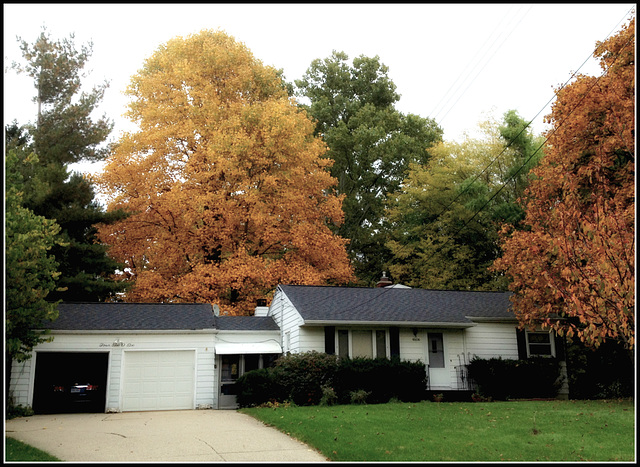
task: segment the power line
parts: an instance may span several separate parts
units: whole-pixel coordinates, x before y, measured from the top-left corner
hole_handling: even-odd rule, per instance
[[[460,73],[456,79],[449,88],[436,105],[434,109],[428,115],[435,120],[444,108],[444,105],[441,109],[440,106],[447,97],[451,91],[457,84],[460,79],[464,74],[471,62],[467,62],[467,66],[465,68],[462,73]],[[491,34],[485,41],[482,46],[478,50],[480,51],[485,48],[491,37]],[[499,22],[498,27],[502,24],[509,14],[510,9],[505,15]],[[435,111],[439,108],[438,112]],[[481,57],[484,58],[484,55]],[[497,28],[493,30],[495,31]],[[476,65],[475,64],[474,69]]]
[[[467,187],[460,191],[450,203],[436,216],[436,220],[449,210],[454,203],[464,194],[468,191],[473,184],[490,168],[525,130],[530,127],[532,123],[553,101],[557,97],[558,93],[564,89],[593,56],[596,49],[594,50],[561,86],[540,110],[518,133],[503,149],[485,168],[474,177]],[[545,140],[524,163],[513,176],[508,179],[505,183],[498,191],[498,193],[526,166],[542,147],[546,143],[547,139]],[[610,37],[624,19],[624,18],[617,23],[604,40]],[[625,15],[626,18],[633,9],[631,9]],[[478,212],[471,218],[473,219],[480,212]],[[495,197],[496,193],[489,201]],[[487,205],[486,203],[481,210]]]
[[[514,26],[507,36],[503,40],[498,48],[493,53],[489,59],[485,62],[483,66],[474,77],[472,81],[471,81],[445,114],[439,121],[438,124],[441,124],[448,114],[454,108],[458,101],[462,98],[469,88],[471,86],[493,58],[498,51],[515,30],[515,29],[522,21],[532,7],[531,6]]]
[[[455,234],[454,237],[467,227],[479,213],[486,208],[489,204],[507,185],[514,178],[519,174],[547,142],[549,137],[555,133],[564,123],[566,119],[582,102],[604,74],[604,71],[586,92],[578,103],[565,118],[545,139],[540,145],[515,172],[502,185],[474,214]],[[488,170],[491,166],[531,124],[547,107],[578,73],[593,56],[596,53],[594,48],[594,52],[587,57],[576,71],[574,71],[564,84],[560,87],[535,116],[521,130],[505,147],[472,181],[469,187],[483,174]],[[606,41],[635,8],[631,8],[619,22],[613,27],[611,31],[603,41]],[[445,209],[435,218],[437,219],[445,213],[462,194],[463,194],[470,188],[464,188]],[[317,305],[336,296],[337,293],[325,297],[316,301]],[[374,299],[370,299],[344,311],[349,311],[365,305]],[[444,243],[431,255],[430,259],[437,254],[449,242],[449,239]],[[381,293],[385,293],[388,289],[383,287]],[[405,244],[399,251],[406,247]]]
[[[444,243],[429,257],[432,258],[444,248],[451,238],[455,237],[471,223],[476,216],[486,208],[489,204],[507,185],[511,180],[517,176],[520,172],[532,159],[558,129],[562,127],[569,116],[581,105],[583,101],[604,75],[605,71],[596,79],[589,88],[583,95],[580,100],[565,117],[551,132],[540,145],[527,159],[518,169],[515,173],[511,175],[493,195],[475,212],[473,216]],[[558,91],[554,91],[554,97],[540,110],[536,116],[540,114],[557,95],[569,82],[595,53],[595,49],[594,51],[561,87]],[[349,308],[347,311],[351,311],[362,306],[379,297],[379,296]],[[606,41],[624,19],[623,17],[604,40]],[[531,120],[507,146],[507,147],[531,124]],[[451,203],[437,216],[440,217],[453,204]],[[496,157],[481,173],[488,170],[489,166],[498,159]],[[625,14],[625,18],[633,11],[633,7]],[[384,287],[381,293],[385,293],[386,289]],[[319,303],[331,297],[328,297],[318,302]],[[623,50],[629,42],[621,49]],[[506,150],[505,148],[500,154]],[[459,194],[456,199],[461,195]]]

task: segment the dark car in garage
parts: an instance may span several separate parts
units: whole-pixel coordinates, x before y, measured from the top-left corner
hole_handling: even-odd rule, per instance
[[[78,403],[95,401],[96,397],[100,396],[99,385],[88,382],[76,382],[68,384],[53,384],[53,392],[61,399],[71,402],[78,402]]]
[[[108,359],[108,353],[72,352],[41,352],[36,355],[36,374],[34,386],[33,410],[37,413],[105,412]]]

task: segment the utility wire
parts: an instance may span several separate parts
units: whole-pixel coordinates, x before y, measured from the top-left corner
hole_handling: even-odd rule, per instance
[[[457,78],[442,97],[429,116],[435,120],[436,120],[438,116],[444,109],[447,105],[444,105],[441,109],[440,106],[443,102],[449,95],[452,90],[458,83],[458,82],[465,73],[471,62],[468,62],[463,72],[459,74]],[[479,51],[484,50],[486,46],[491,38],[491,34],[485,41],[483,45],[477,50]],[[499,28],[503,23],[509,14],[509,12],[507,12],[498,25]],[[473,68],[468,74],[470,74],[477,65],[476,63]],[[487,52],[485,52],[480,59],[481,60]],[[445,104],[449,102],[447,101]]]
[[[583,61],[583,62],[577,70],[573,72],[565,82],[554,94],[528,124],[524,126],[521,130],[505,147],[473,180],[469,187],[483,174],[487,171],[494,162],[499,159],[502,154],[531,124],[548,106],[578,73],[593,56],[596,49]],[[481,211],[485,209],[488,205],[507,185],[531,160],[546,143],[549,137],[560,127],[564,124],[565,118],[545,139],[540,145],[518,169],[512,176],[507,179],[504,183],[481,208],[477,210],[471,218],[458,230],[454,236],[459,234]],[[468,188],[464,188],[447,206],[436,218],[437,219],[445,213],[462,194],[464,194]],[[634,8],[631,8],[625,15],[612,29],[604,40],[605,41],[610,37],[619,26],[621,22],[630,15]],[[572,113],[593,88],[604,74],[604,71],[589,89],[583,96],[579,103],[572,109],[568,116]],[[333,294],[316,301],[315,304],[319,304],[328,300],[336,296],[339,292]],[[343,311],[350,311],[367,304],[374,299],[362,303]],[[448,239],[439,249],[430,256],[435,256],[449,241]],[[381,288],[381,294],[390,289],[388,288]],[[405,244],[399,251],[406,247]]]
[[[503,154],[519,137],[539,116],[553,101],[558,95],[571,81],[594,55],[596,48],[561,86],[533,118],[509,141],[498,155],[480,172],[473,178],[466,188],[462,189],[446,207],[436,216],[435,220],[439,219],[444,213],[448,211],[451,207],[461,196],[467,192],[470,188]],[[498,191],[499,193],[506,185],[513,178],[530,162],[532,158],[542,147],[546,143],[547,139],[545,140],[524,163],[513,176],[508,179],[505,183]],[[610,37],[624,19],[623,17],[614,27],[607,36],[605,40]],[[625,15],[626,18],[633,9],[631,9]],[[488,203],[484,203],[482,210]],[[495,197],[494,194],[489,201]],[[476,217],[478,211],[472,218]]]
[[[451,238],[457,236],[461,231],[465,229],[468,225],[480,212],[486,208],[489,204],[507,185],[531,160],[535,155],[546,143],[551,136],[559,129],[563,126],[565,122],[580,105],[591,91],[600,81],[607,71],[605,70],[591,85],[583,95],[578,102],[565,117],[548,135],[540,145],[518,169],[491,197],[482,207],[478,209],[475,213]],[[367,301],[362,302],[347,311],[351,311],[365,305],[379,297],[375,297]],[[431,255],[430,259],[441,250],[449,242],[449,238],[438,250]],[[626,46],[634,39],[631,40],[620,49],[624,50]],[[382,294],[387,288],[383,288]],[[605,40],[612,34],[610,33]],[[578,72],[576,71],[574,75]]]
[[[540,150],[557,130],[563,126],[567,118],[576,110],[586,97],[605,74],[604,70],[601,75],[597,77],[595,81],[569,113],[551,132],[540,145],[527,159],[518,169],[515,173],[511,175],[493,195],[474,214],[471,218],[467,220],[463,226],[452,236],[455,237],[471,223],[476,216],[486,208],[489,204],[507,185],[512,179],[516,177]],[[532,122],[568,84],[579,71],[593,56],[595,49],[594,51],[558,90],[554,91],[554,95],[527,125],[514,137],[497,157],[493,159],[490,163],[474,180],[474,181],[488,169],[513,142],[522,132],[526,130]],[[379,295],[369,300],[343,311],[351,311],[365,305],[380,296]],[[438,216],[438,218],[447,211],[450,207],[465,191],[464,189]],[[449,241],[451,237],[431,255],[430,259],[437,254]],[[606,41],[617,28],[624,18],[617,23],[617,24],[607,36],[604,40]],[[319,303],[326,301],[337,294],[334,294],[317,301]],[[633,11],[633,7],[625,14],[625,18]],[[382,288],[381,294],[389,290],[388,288]]]
[[[522,21],[528,12],[532,7],[529,7],[529,10],[522,16],[518,22],[509,33],[503,40],[499,47],[493,53],[489,59],[485,62],[483,66],[478,72],[460,95],[443,116],[439,120],[438,124],[442,123],[448,114],[455,106],[458,102],[464,95],[477,78],[482,72],[505,42],[513,33],[515,29]]]

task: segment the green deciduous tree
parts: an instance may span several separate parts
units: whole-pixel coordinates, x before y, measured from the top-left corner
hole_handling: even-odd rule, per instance
[[[49,296],[55,289],[59,273],[57,269],[58,265],[50,251],[57,241],[60,228],[54,221],[36,215],[22,205],[22,195],[24,187],[20,166],[38,163],[34,153],[25,159],[20,157],[15,150],[10,150],[5,156],[5,285],[5,345],[6,383],[10,381],[11,361],[22,361],[30,358],[33,347],[37,344],[46,340],[43,322],[57,318],[56,304],[49,301]]]
[[[72,37],[54,42],[44,30],[32,45],[19,38],[24,62],[12,64],[15,70],[32,78],[36,92],[34,100],[39,105],[35,123],[24,126],[24,134],[17,125],[7,134],[7,146],[25,154],[37,153],[39,163],[21,167],[25,181],[23,199],[24,205],[38,215],[55,220],[61,228],[61,242],[51,249],[58,263],[61,274],[59,282],[60,290],[52,293],[50,299],[63,299],[67,301],[103,301],[123,289],[110,278],[119,265],[106,255],[105,246],[96,242],[94,223],[107,223],[119,218],[121,214],[107,214],[96,200],[92,183],[80,174],[70,171],[69,164],[105,159],[109,148],[104,144],[112,128],[112,123],[104,116],[96,120],[92,116],[103,97],[107,84],[98,85],[87,91],[82,90],[83,70],[91,54],[91,43],[76,50]],[[20,133],[19,137],[8,137]]]
[[[376,282],[390,253],[385,246],[386,234],[383,230],[384,202],[388,194],[397,191],[411,163],[425,163],[428,158],[427,149],[442,138],[442,131],[433,120],[410,114],[404,115],[393,107],[399,99],[395,86],[388,75],[388,69],[378,58],[356,57],[350,65],[346,53],[334,51],[330,58],[314,60],[302,79],[297,81],[298,94],[310,100],[307,110],[316,121],[316,134],[322,137],[329,147],[328,155],[334,162],[330,173],[339,181],[334,192],[345,197],[343,206],[345,221],[336,231],[340,236],[349,239],[349,251],[357,276],[361,283],[368,285]]]
[[[467,139],[461,143],[444,142],[430,150],[431,158],[425,165],[413,164],[399,191],[389,197],[387,205],[388,227],[390,238],[387,244],[393,255],[387,267],[395,281],[416,287],[443,289],[474,290],[499,290],[507,287],[503,276],[487,270],[499,254],[498,231],[500,224],[506,221],[514,222],[522,218],[523,213],[516,202],[528,180],[527,173],[540,157],[541,138],[536,138],[527,128],[526,122],[513,110],[504,115],[503,122],[489,121],[481,125],[484,135],[482,139]]]

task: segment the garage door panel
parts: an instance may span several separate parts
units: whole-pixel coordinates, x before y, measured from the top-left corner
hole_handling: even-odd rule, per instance
[[[195,372],[195,351],[145,351],[127,352],[125,357],[122,411],[144,410],[168,410],[189,409],[193,408],[194,402]]]

